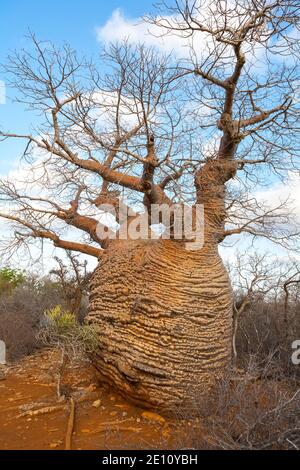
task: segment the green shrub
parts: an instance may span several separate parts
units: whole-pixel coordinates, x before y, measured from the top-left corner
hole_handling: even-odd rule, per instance
[[[89,360],[89,355],[94,353],[98,347],[97,340],[97,334],[94,328],[87,324],[81,325],[78,321],[73,313],[63,309],[61,305],[57,306],[44,312],[44,325],[40,330],[38,334],[38,339],[42,341],[45,345],[51,346],[57,348],[61,353],[61,358],[59,366],[57,370],[57,396],[59,400],[65,399],[61,385],[64,372],[67,361],[76,360]]]
[[[76,319],[73,313],[63,310],[61,305],[58,305],[53,308],[45,312],[45,316],[46,324],[47,325],[58,333],[65,333],[74,329],[77,325]]]
[[[13,269],[8,267],[4,267],[0,269],[0,295],[4,293],[8,293],[11,294],[13,290],[25,281],[25,277],[24,272],[20,271],[21,270]]]
[[[58,305],[44,313],[44,326],[39,333],[39,337],[45,344],[58,347],[65,350],[66,353],[73,355],[79,355],[83,353],[93,353],[97,347],[97,335],[95,329],[89,325],[85,324],[81,325],[77,320],[74,314],[63,309],[61,305]]]

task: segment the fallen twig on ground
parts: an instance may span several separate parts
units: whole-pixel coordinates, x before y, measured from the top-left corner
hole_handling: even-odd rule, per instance
[[[65,450],[71,450],[72,444],[72,436],[74,427],[75,417],[75,402],[73,398],[71,396],[70,401],[70,412],[69,417],[66,434],[65,443]]]

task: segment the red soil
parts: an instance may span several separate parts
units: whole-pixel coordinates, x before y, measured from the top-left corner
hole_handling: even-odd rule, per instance
[[[64,401],[58,402],[56,394],[56,375],[58,368],[58,354],[54,351],[43,351],[22,360],[4,369],[4,374],[0,375],[0,449],[64,449],[66,433],[70,409],[70,396],[75,400],[75,419],[72,437],[72,449],[151,449],[189,447],[189,437],[193,426],[198,423],[181,420],[171,420],[145,411],[127,403],[111,389],[104,385],[98,384],[92,367],[87,364],[72,364],[67,367],[63,379],[63,391],[66,397]],[[50,407],[57,407],[51,411]]]

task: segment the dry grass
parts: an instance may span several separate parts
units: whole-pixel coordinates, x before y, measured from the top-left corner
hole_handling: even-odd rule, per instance
[[[229,370],[223,379],[219,381],[213,396],[205,403],[195,403],[195,409],[191,411],[196,417],[185,440],[178,442],[178,448],[191,447],[195,449],[251,450],[274,449],[300,449],[300,384],[295,377],[284,377],[274,365],[274,354],[262,361],[252,355],[246,370],[234,369]],[[178,412],[178,424],[182,417]]]

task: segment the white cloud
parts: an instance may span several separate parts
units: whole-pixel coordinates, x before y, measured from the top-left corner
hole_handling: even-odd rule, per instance
[[[259,200],[266,202],[267,206],[274,208],[278,206],[285,201],[289,201],[289,206],[291,211],[291,215],[295,216],[295,221],[300,224],[300,174],[290,173],[287,179],[283,182],[278,183],[266,190],[257,192],[256,195]]]
[[[120,124],[123,128],[128,130],[136,126],[143,114],[143,110],[141,102],[136,98],[128,96],[123,92],[119,97],[116,91],[96,91],[89,99],[93,104],[90,116],[97,121],[100,131],[111,133],[112,129],[114,129],[117,110],[119,106]]]
[[[123,15],[120,9],[116,9],[111,16],[104,26],[97,28],[97,37],[100,42],[104,42],[117,41],[124,38],[128,38],[132,42],[138,42],[147,38],[147,26],[145,23],[141,23],[138,19],[126,19]],[[151,42],[151,36],[149,39]]]
[[[181,58],[189,58],[192,50],[200,64],[215,47],[211,34],[195,31],[192,36],[183,32],[170,33],[166,28],[148,23],[141,18],[127,18],[119,8],[114,10],[111,16],[104,25],[97,28],[96,31],[98,42],[105,43],[120,41],[126,39],[133,44],[142,43],[148,46],[155,46],[165,53],[172,53]],[[208,27],[219,28],[225,20],[225,16],[219,12],[212,16],[212,10],[211,1],[207,0],[201,7],[201,13],[198,14],[197,21],[207,25]],[[259,59],[264,58],[264,49],[258,45],[252,50],[251,46],[248,53],[248,60],[258,66]],[[181,15],[166,15],[158,18],[160,22],[170,26],[178,21],[182,22]],[[235,15],[232,11],[226,19],[233,28],[240,22],[239,15]],[[229,68],[232,64],[232,58],[228,56],[228,50],[224,54],[223,60],[227,63]],[[236,8],[235,4],[232,0],[228,0],[227,5],[230,11],[230,2]]]
[[[98,42],[106,43],[120,41],[127,39],[131,44],[143,43],[148,46],[155,46],[167,53],[174,52],[182,54],[187,44],[187,40],[171,35],[161,37],[162,31],[158,26],[147,24],[140,18],[134,18],[130,19],[125,17],[120,9],[116,9],[104,25],[96,29]]]

